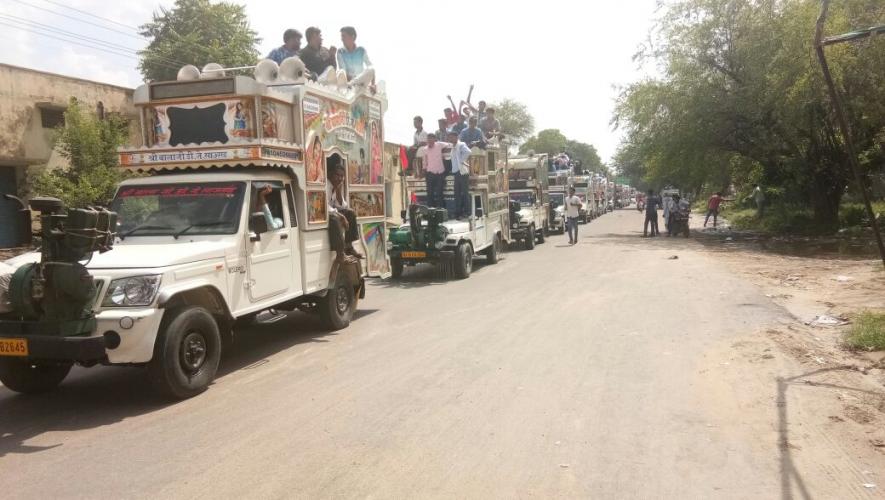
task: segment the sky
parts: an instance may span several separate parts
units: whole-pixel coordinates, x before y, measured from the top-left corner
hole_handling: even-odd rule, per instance
[[[289,27],[303,31],[312,24],[323,31],[325,45],[341,46],[339,28],[350,24],[358,29],[358,41],[370,54],[378,79],[386,82],[389,106],[385,119],[388,141],[411,143],[413,115],[422,115],[428,128],[435,127],[450,94],[458,102],[466,97],[470,84],[474,85],[472,103],[510,98],[524,103],[535,118],[536,131],[556,127],[569,138],[595,145],[605,162],[614,154],[622,133],[611,126],[612,111],[620,88],[652,73],[632,59],[639,46],[648,39],[660,0],[546,0],[517,7],[514,2],[480,0],[431,3],[394,1],[379,3],[338,0],[334,2],[284,2],[277,0],[243,0],[252,26],[263,39],[259,47],[262,57],[282,43],[282,32]],[[138,86],[142,81],[134,52],[146,44],[133,29],[149,20],[152,12],[173,5],[173,0],[0,0],[0,62],[129,87]],[[128,55],[106,52],[33,33],[47,27],[76,34],[83,43],[96,46],[95,38]],[[51,36],[65,38],[57,31],[50,31]]]

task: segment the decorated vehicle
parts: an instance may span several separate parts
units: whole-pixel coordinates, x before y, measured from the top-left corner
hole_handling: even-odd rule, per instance
[[[177,81],[148,83],[135,90],[134,100],[141,113],[144,147],[120,149],[120,167],[142,175],[128,178],[118,188],[110,211],[84,214],[75,210],[64,212],[58,203],[32,200],[31,207],[44,214],[42,253],[26,254],[6,262],[16,277],[8,288],[12,306],[0,312],[0,381],[10,389],[25,393],[47,391],[60,383],[73,364],[146,365],[157,390],[172,398],[188,398],[205,390],[214,379],[223,347],[230,346],[235,323],[282,320],[282,312],[299,309],[317,314],[329,330],[347,328],[365,292],[363,267],[358,259],[336,258],[330,224],[328,165],[346,165],[345,192],[359,227],[356,251],[363,254],[369,275],[389,274],[384,241],[383,116],[387,97],[363,85],[343,86],[305,81],[302,61],[291,57],[279,68],[273,61],[260,61],[252,77],[226,75],[216,68],[183,67]],[[81,280],[58,279],[52,274],[67,268]],[[74,297],[60,306],[56,299],[61,293]]]
[[[565,190],[558,186],[551,186],[549,193],[550,206],[549,215],[549,224],[548,222],[549,231],[563,234],[566,229],[565,223],[566,219],[565,204],[565,199],[567,195]]]
[[[454,212],[454,182],[450,176],[446,178],[444,192],[445,208],[428,208],[427,184],[422,160],[417,158],[406,179],[406,197],[413,202],[403,214],[403,224],[390,231],[388,250],[393,278],[401,277],[405,268],[427,263],[437,266],[443,275],[463,279],[471,275],[474,256],[484,255],[487,263],[496,264],[505,247],[511,240],[506,145],[493,142],[486,149],[474,148],[468,160],[470,172],[469,184],[470,216],[465,220],[450,219],[449,214]]]
[[[511,231],[511,239],[515,241],[522,241],[527,250],[533,249],[536,243],[544,243],[545,238],[549,231],[550,219],[550,210],[549,191],[547,171],[547,154],[512,157],[508,161],[509,190],[511,205],[510,217]]]
[[[579,211],[579,222],[586,224],[593,218],[594,214],[592,207],[595,206],[595,194],[591,187],[591,176],[587,175],[575,175],[570,178],[570,185],[575,188],[575,194],[582,202],[582,206]]]

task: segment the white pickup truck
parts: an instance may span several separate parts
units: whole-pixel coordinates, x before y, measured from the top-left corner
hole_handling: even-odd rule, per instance
[[[98,326],[90,337],[60,338],[59,343],[82,343],[84,358],[57,359],[52,348],[40,358],[85,364],[147,365],[159,390],[173,397],[186,398],[204,390],[214,378],[224,341],[232,340],[234,322],[251,319],[263,311],[305,309],[317,312],[327,328],[335,330],[347,327],[365,290],[359,266],[337,266],[326,230],[304,231],[304,212],[298,209],[304,191],[287,171],[270,169],[234,172],[209,172],[160,175],[129,180],[120,185],[111,208],[119,214],[118,240],[111,252],[95,254],[86,267],[98,286],[94,309]],[[258,190],[270,185],[273,191],[264,198],[279,228],[269,227],[256,201]],[[40,253],[28,253],[5,262],[14,267],[39,260]]]

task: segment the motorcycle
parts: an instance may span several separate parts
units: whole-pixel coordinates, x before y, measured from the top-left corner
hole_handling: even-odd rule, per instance
[[[640,213],[644,211],[645,207],[645,201],[643,200],[638,200],[637,203],[637,209]]]
[[[686,207],[679,207],[672,210],[670,214],[669,229],[669,236],[677,235],[681,233],[686,239],[690,234],[689,224],[690,216],[690,208]]]

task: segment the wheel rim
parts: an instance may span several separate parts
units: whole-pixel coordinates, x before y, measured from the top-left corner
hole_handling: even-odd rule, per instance
[[[199,332],[191,332],[186,335],[182,341],[180,355],[180,362],[183,369],[186,373],[193,374],[199,371],[205,363],[207,356],[207,343],[203,334]]]
[[[470,254],[469,248],[465,247],[464,258],[464,268],[469,272],[470,272],[472,264],[472,258]]]
[[[336,291],[336,307],[339,314],[344,314],[349,307],[349,299],[347,291],[344,287],[339,287]]]

